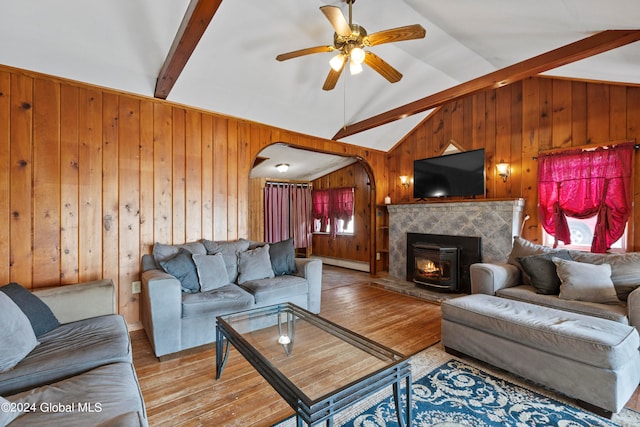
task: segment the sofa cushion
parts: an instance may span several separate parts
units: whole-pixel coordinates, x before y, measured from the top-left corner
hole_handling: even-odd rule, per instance
[[[27,356],[38,344],[34,331],[27,317],[14,302],[13,300],[3,293],[0,293],[0,344],[0,373],[5,372],[10,370]]]
[[[17,405],[13,407],[9,405],[13,402],[10,402],[1,396],[0,397],[0,426],[6,426],[16,418],[24,413],[23,411],[19,411]]]
[[[36,337],[37,337],[58,327],[60,323],[51,310],[42,300],[22,286],[16,283],[10,283],[0,288],[1,291],[13,300],[13,301],[28,318]]]
[[[0,396],[15,393],[72,376],[105,364],[119,362],[131,362],[131,350],[127,327],[123,317],[119,315],[106,315],[64,324],[53,330],[39,337],[40,344],[11,370],[0,375]]]
[[[218,313],[222,314],[237,311],[245,310],[252,307],[255,301],[254,297],[236,284],[229,284],[206,292],[202,292],[194,294],[182,294],[182,317],[186,318],[206,314]],[[202,327],[215,327],[215,325],[202,325]]]
[[[200,290],[204,292],[215,289],[230,283],[222,254],[219,253],[214,255],[206,255],[194,254],[192,257],[195,264],[200,285]]]
[[[239,254],[238,267],[238,274],[237,283],[242,284],[248,281],[275,277],[274,276],[274,272],[271,266],[271,262],[269,254],[270,245],[266,243],[266,245],[252,250],[248,250]]]
[[[182,292],[189,293],[200,292],[200,285],[196,268],[190,252],[184,248],[180,248],[174,256],[159,262],[164,271],[174,276],[180,281]]]
[[[606,304],[617,304],[619,301],[610,277],[611,275],[611,267],[607,264],[598,265],[564,260],[553,256],[552,260],[556,266],[556,270],[561,282],[559,298],[563,299],[576,300]]]
[[[549,295],[539,294],[533,286],[522,285],[518,286],[500,289],[496,292],[496,296],[516,300],[533,303],[539,305],[602,318],[625,324],[629,324],[629,320],[627,316],[627,308],[623,303],[613,304],[604,304],[573,300],[560,299],[558,295]]]
[[[568,260],[572,259],[567,250],[561,250],[554,253],[546,253],[521,257],[517,258],[525,272],[530,278],[531,284],[539,293],[548,295],[559,294],[561,283],[556,271],[556,267],[551,258],[556,257]]]
[[[638,287],[640,287],[640,252],[620,253],[598,254],[586,252],[572,251],[571,256],[576,261],[594,264],[609,264],[612,270],[611,277],[619,299],[625,302],[629,294]]]
[[[295,251],[293,239],[292,238],[275,243],[271,243],[269,247],[269,254],[273,271],[275,276],[287,275],[296,273],[295,256]]]
[[[193,254],[207,254],[206,249],[202,242],[190,242],[182,244],[178,244],[174,245],[163,244],[156,242],[153,247],[153,255],[156,262],[159,267],[159,263],[176,255],[181,248],[186,250]]]
[[[136,426],[147,425],[143,398],[140,392],[134,368],[131,363],[111,363],[88,371],[50,385],[46,385],[8,397],[14,403],[35,404],[35,407],[45,409],[26,413],[15,420],[11,427],[27,426],[31,427],[60,426]],[[75,407],[73,411],[54,410],[53,403],[63,408]]]
[[[283,276],[277,276],[273,278],[253,280],[245,282],[239,285],[254,296],[256,304],[262,304],[271,301],[284,301],[289,297],[306,294],[308,291],[308,284],[307,280],[298,276],[288,275]]]
[[[213,254],[222,253],[224,259],[228,277],[230,282],[235,282],[238,275],[238,254],[247,250],[248,250],[251,243],[249,240],[241,239],[234,241],[211,241],[206,239],[202,241],[206,249],[206,254]]]

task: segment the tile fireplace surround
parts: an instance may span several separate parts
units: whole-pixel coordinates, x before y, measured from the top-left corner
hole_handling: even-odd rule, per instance
[[[524,199],[501,200],[481,199],[452,202],[442,202],[388,205],[389,219],[389,242],[390,276],[402,280],[406,280],[406,232],[418,233],[481,237],[482,258],[483,262],[506,262],[511,249],[513,236],[519,234],[522,223],[524,204]]]

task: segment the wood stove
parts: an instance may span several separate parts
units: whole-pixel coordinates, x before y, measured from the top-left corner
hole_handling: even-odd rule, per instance
[[[406,232],[406,281],[413,282],[414,277],[415,263],[413,255],[414,248],[413,244],[421,244],[436,245],[443,248],[458,248],[459,252],[458,267],[457,271],[458,277],[457,284],[458,288],[457,293],[471,293],[470,276],[470,266],[474,263],[482,262],[481,245],[481,238],[472,236],[444,235]],[[447,288],[441,288],[433,287],[432,290],[445,292]]]
[[[413,282],[442,292],[456,292],[460,290],[459,281],[459,255],[460,251],[458,247],[445,246],[429,243],[418,242],[413,244]]]

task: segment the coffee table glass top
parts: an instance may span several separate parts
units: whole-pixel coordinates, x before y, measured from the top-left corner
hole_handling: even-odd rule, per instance
[[[246,351],[250,352],[251,357],[259,358],[269,370],[272,370],[300,391],[303,396],[298,396],[309,404],[326,396],[402,361],[407,360],[405,356],[298,307],[287,303],[218,317],[218,323],[225,331],[225,335],[232,334],[236,340],[241,340]]]

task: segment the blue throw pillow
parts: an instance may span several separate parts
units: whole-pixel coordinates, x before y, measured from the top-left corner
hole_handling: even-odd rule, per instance
[[[192,258],[192,253],[183,248],[180,248],[177,254],[170,258],[160,262],[160,264],[165,271],[178,279],[181,284],[182,291],[186,293],[195,293],[199,292],[200,288],[196,267]]]
[[[276,276],[292,274],[296,274],[295,255],[295,251],[293,242],[293,238],[292,238],[276,243],[269,244],[269,254],[273,271]]]
[[[0,291],[7,295],[21,310],[29,320],[34,331],[36,338],[58,327],[60,323],[51,310],[42,300],[25,288],[17,283],[12,282],[4,286],[0,287]]]

